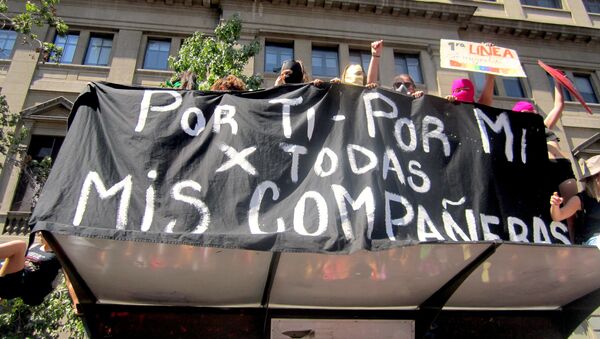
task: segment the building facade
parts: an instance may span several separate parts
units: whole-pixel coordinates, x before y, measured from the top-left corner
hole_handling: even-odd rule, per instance
[[[439,68],[439,39],[486,41],[517,50],[527,78],[497,77],[494,102],[497,107],[510,108],[515,101],[531,99],[541,111],[549,112],[553,104],[553,86],[550,78],[537,64],[538,59],[566,71],[592,108],[594,115],[586,114],[581,105],[568,96],[562,121],[557,128],[562,148],[584,158],[600,153],[600,120],[596,115],[600,110],[600,3],[596,0],[400,1],[271,0],[267,1],[198,0],[62,0],[58,13],[70,26],[69,34],[60,38],[52,28],[39,29],[38,35],[65,48],[59,63],[44,62],[31,46],[20,44],[21,39],[11,30],[0,30],[0,85],[12,112],[21,112],[32,133],[24,145],[33,159],[56,154],[66,132],[66,120],[72,103],[89,81],[108,81],[126,85],[157,86],[172,75],[168,68],[167,57],[176,54],[183,40],[195,31],[210,34],[220,19],[240,14],[243,24],[242,41],[258,39],[262,47],[260,52],[247,66],[247,72],[263,74],[265,88],[273,84],[282,61],[291,58],[302,59],[312,77],[325,80],[338,76],[347,63],[362,63],[366,69],[370,59],[370,41],[384,39],[384,49],[381,57],[380,84],[390,87],[396,73],[409,73],[425,93],[442,96],[448,93],[452,80],[457,77],[471,77],[478,86],[482,84],[483,75]],[[25,219],[30,208],[30,197],[19,168],[7,162],[0,178],[0,221]],[[13,8],[18,8],[20,2],[13,1]]]
[[[527,78],[496,77],[494,107],[510,108],[515,101],[531,99],[541,111],[549,112],[553,104],[553,86],[550,78],[537,64],[538,59],[565,71],[584,96],[595,114],[588,114],[568,95],[562,120],[557,129],[562,148],[584,158],[600,153],[600,119],[596,116],[600,111],[600,2],[593,0],[404,1],[352,0],[348,1],[304,0],[235,1],[231,0],[62,0],[57,11],[70,27],[69,34],[60,38],[52,28],[39,29],[37,35],[64,48],[60,63],[44,62],[31,46],[20,44],[21,38],[9,30],[0,30],[0,85],[12,112],[23,114],[25,124],[32,132],[24,145],[34,159],[56,154],[66,133],[66,120],[72,103],[89,81],[108,81],[126,85],[157,86],[172,75],[168,68],[167,57],[176,54],[184,39],[196,31],[210,34],[221,19],[240,14],[243,24],[242,41],[260,40],[262,50],[247,66],[247,73],[263,74],[265,88],[273,85],[282,61],[291,58],[301,59],[312,77],[326,80],[338,76],[348,63],[361,63],[366,69],[370,60],[370,41],[384,39],[384,46],[380,66],[380,85],[390,87],[396,74],[409,73],[425,93],[441,96],[448,94],[453,78],[470,76],[478,86],[483,84],[483,75],[440,68],[440,39],[450,39],[493,42],[497,45],[517,50]],[[7,162],[0,178],[0,222],[11,221],[18,230],[30,209],[31,191],[23,181],[20,169]],[[22,2],[13,1],[11,9],[22,6]]]
[[[428,1],[394,0],[62,0],[57,11],[70,27],[68,35],[60,38],[52,28],[38,29],[39,37],[63,47],[64,52],[59,63],[44,62],[31,46],[20,44],[20,36],[9,30],[0,30],[0,86],[12,112],[22,113],[24,124],[32,132],[23,145],[34,159],[57,154],[66,132],[68,114],[77,95],[92,81],[105,81],[138,86],[157,86],[172,75],[167,65],[167,57],[176,54],[184,39],[196,31],[210,34],[221,19],[239,14],[243,24],[242,41],[259,39],[262,51],[247,65],[246,72],[263,74],[265,88],[273,85],[283,59],[301,59],[312,77],[327,80],[340,75],[345,65],[360,62],[366,69],[370,59],[370,42],[384,39],[379,81],[382,86],[390,87],[396,74],[409,73],[426,94],[442,96],[448,94],[453,78],[470,77],[477,84],[482,85],[482,75],[440,68],[440,38],[492,43],[517,50],[527,78],[496,77],[494,107],[509,108],[518,100],[532,100],[540,111],[549,112],[553,105],[553,85],[550,78],[537,64],[538,59],[565,71],[586,99],[595,114],[588,115],[581,105],[568,96],[562,119],[556,129],[563,150],[574,152],[573,163],[600,152],[600,0],[437,0]],[[25,228],[31,205],[31,189],[25,182],[21,169],[6,161],[0,176],[0,223],[3,233],[17,233]],[[8,1],[12,9],[22,5],[23,1]]]

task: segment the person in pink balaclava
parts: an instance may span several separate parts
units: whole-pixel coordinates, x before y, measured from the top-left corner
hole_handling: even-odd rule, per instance
[[[544,121],[546,128],[546,136],[549,164],[548,170],[549,178],[556,187],[561,196],[567,201],[578,193],[578,189],[571,162],[568,156],[559,146],[559,139],[552,130],[561,117],[564,106],[564,101],[563,92],[560,84],[555,81],[554,98],[554,105],[551,111],[545,116]],[[534,105],[526,101],[519,101],[513,105],[512,111],[522,113],[528,113],[539,114]],[[575,216],[570,216],[567,220],[567,225],[571,242],[575,244]]]
[[[448,101],[453,102],[457,101],[467,103],[475,103],[475,87],[471,80],[464,78],[454,79],[452,86],[452,94],[445,97]],[[481,94],[477,102],[484,105],[491,106],[493,99],[493,92],[495,75],[490,74],[486,74],[486,80]]]
[[[448,101],[453,102],[457,101],[467,103],[475,103],[475,87],[471,80],[464,78],[454,79],[452,86],[452,94],[448,95],[445,97]],[[486,78],[484,86],[477,103],[489,106],[491,106],[493,101],[493,95],[495,75],[491,74],[486,74]],[[494,46],[492,42],[483,43],[487,46]]]

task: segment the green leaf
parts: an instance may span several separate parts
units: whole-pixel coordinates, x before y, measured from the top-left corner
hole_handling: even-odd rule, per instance
[[[231,74],[240,77],[244,82],[247,78],[252,80],[247,85],[249,89],[258,89],[262,80],[259,76],[247,77],[242,77],[243,70],[248,61],[259,52],[260,48],[258,41],[254,41],[247,45],[243,45],[239,42],[242,26],[239,16],[235,15],[231,18],[223,21],[215,28],[214,36],[207,36],[201,33],[197,32],[185,40],[177,56],[168,59],[169,66],[175,71],[178,77],[186,71],[191,71],[196,75],[199,89],[208,90],[216,80]]]
[[[53,292],[47,296],[43,303],[37,306],[31,306],[24,304],[20,298],[9,300],[0,300],[0,332],[3,338],[59,338],[59,335],[66,332],[69,338],[85,338],[85,333],[82,322],[75,314],[72,305],[64,280],[61,275],[61,282]]]
[[[37,6],[29,1],[27,1],[25,8],[26,12],[35,13],[37,13],[39,10]]]

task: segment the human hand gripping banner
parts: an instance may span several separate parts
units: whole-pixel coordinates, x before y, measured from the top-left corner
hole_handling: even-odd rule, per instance
[[[457,40],[440,39],[440,66],[444,68],[486,73],[510,77],[526,77],[517,54],[515,50],[501,47],[489,44]]]
[[[547,160],[542,117],[532,114],[519,114],[483,106],[450,103],[433,95],[417,99],[385,90],[337,84],[320,88],[310,85],[289,85],[256,92],[227,93],[136,88],[96,82],[78,97],[70,117],[68,133],[31,219],[33,229],[78,236],[256,250],[351,253],[360,250],[379,250],[423,242],[508,241],[544,243],[569,243],[566,226],[549,220],[548,197],[554,189],[543,176]]]

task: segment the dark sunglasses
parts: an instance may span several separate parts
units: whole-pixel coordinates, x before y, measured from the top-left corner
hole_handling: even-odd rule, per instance
[[[416,86],[411,82],[396,82],[393,84],[393,88],[395,89],[399,89],[400,87],[400,86],[404,85],[407,88]]]

